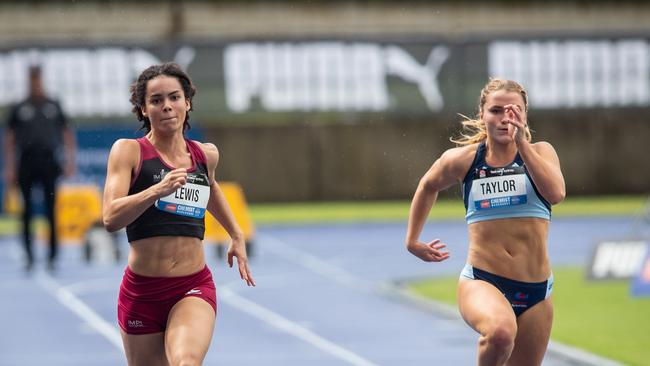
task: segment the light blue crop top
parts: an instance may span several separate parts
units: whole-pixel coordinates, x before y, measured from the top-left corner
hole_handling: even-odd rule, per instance
[[[489,166],[485,161],[486,147],[485,142],[481,142],[478,146],[474,160],[463,181],[462,187],[466,212],[466,220],[468,224],[476,222],[505,218],[526,217],[535,217],[550,220],[551,216],[551,205],[541,196],[531,178],[519,153],[515,157],[514,161],[506,166],[497,168]]]

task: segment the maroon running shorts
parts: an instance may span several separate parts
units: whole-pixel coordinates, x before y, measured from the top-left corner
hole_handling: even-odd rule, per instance
[[[118,299],[118,322],[122,330],[128,334],[145,334],[156,333],[165,331],[169,313],[176,303],[187,296],[196,296],[208,302],[216,312],[216,292],[211,273],[207,266],[195,274],[177,277],[152,277],[144,276],[134,273],[127,265],[120,288]]]

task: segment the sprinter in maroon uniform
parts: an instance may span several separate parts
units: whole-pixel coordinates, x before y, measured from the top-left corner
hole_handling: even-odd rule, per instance
[[[184,133],[189,126],[189,116],[195,89],[188,75],[175,63],[167,63],[148,67],[131,87],[131,100],[134,112],[147,134],[141,139],[123,139],[116,141],[110,152],[103,204],[103,219],[108,232],[126,227],[130,248],[129,256],[118,299],[118,320],[129,365],[198,365],[202,363],[210,344],[216,317],[216,298],[215,287],[210,271],[206,265],[202,241],[205,229],[204,218],[206,210],[213,214],[227,231],[232,239],[228,252],[228,263],[233,266],[233,257],[237,258],[241,278],[251,287],[255,284],[248,267],[244,237],[214,176],[219,157],[218,149],[212,144],[196,142],[185,138]]]

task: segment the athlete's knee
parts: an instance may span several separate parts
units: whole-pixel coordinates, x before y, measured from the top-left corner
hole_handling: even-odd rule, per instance
[[[189,352],[182,352],[172,357],[171,366],[201,366],[203,358],[199,353]]]
[[[516,325],[512,325],[505,322],[494,325],[481,336],[481,342],[487,346],[501,352],[509,352],[513,349],[517,331]]]

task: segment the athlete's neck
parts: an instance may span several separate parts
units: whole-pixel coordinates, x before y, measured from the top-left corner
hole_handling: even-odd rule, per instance
[[[485,159],[488,164],[492,166],[504,166],[510,163],[514,160],[517,153],[517,148],[515,143],[503,144],[498,143],[487,140],[486,143],[486,150]]]
[[[184,155],[187,153],[187,149],[185,140],[183,134],[164,135],[166,134],[157,134],[152,131],[145,136],[149,141],[159,153],[162,153],[169,156]]]

